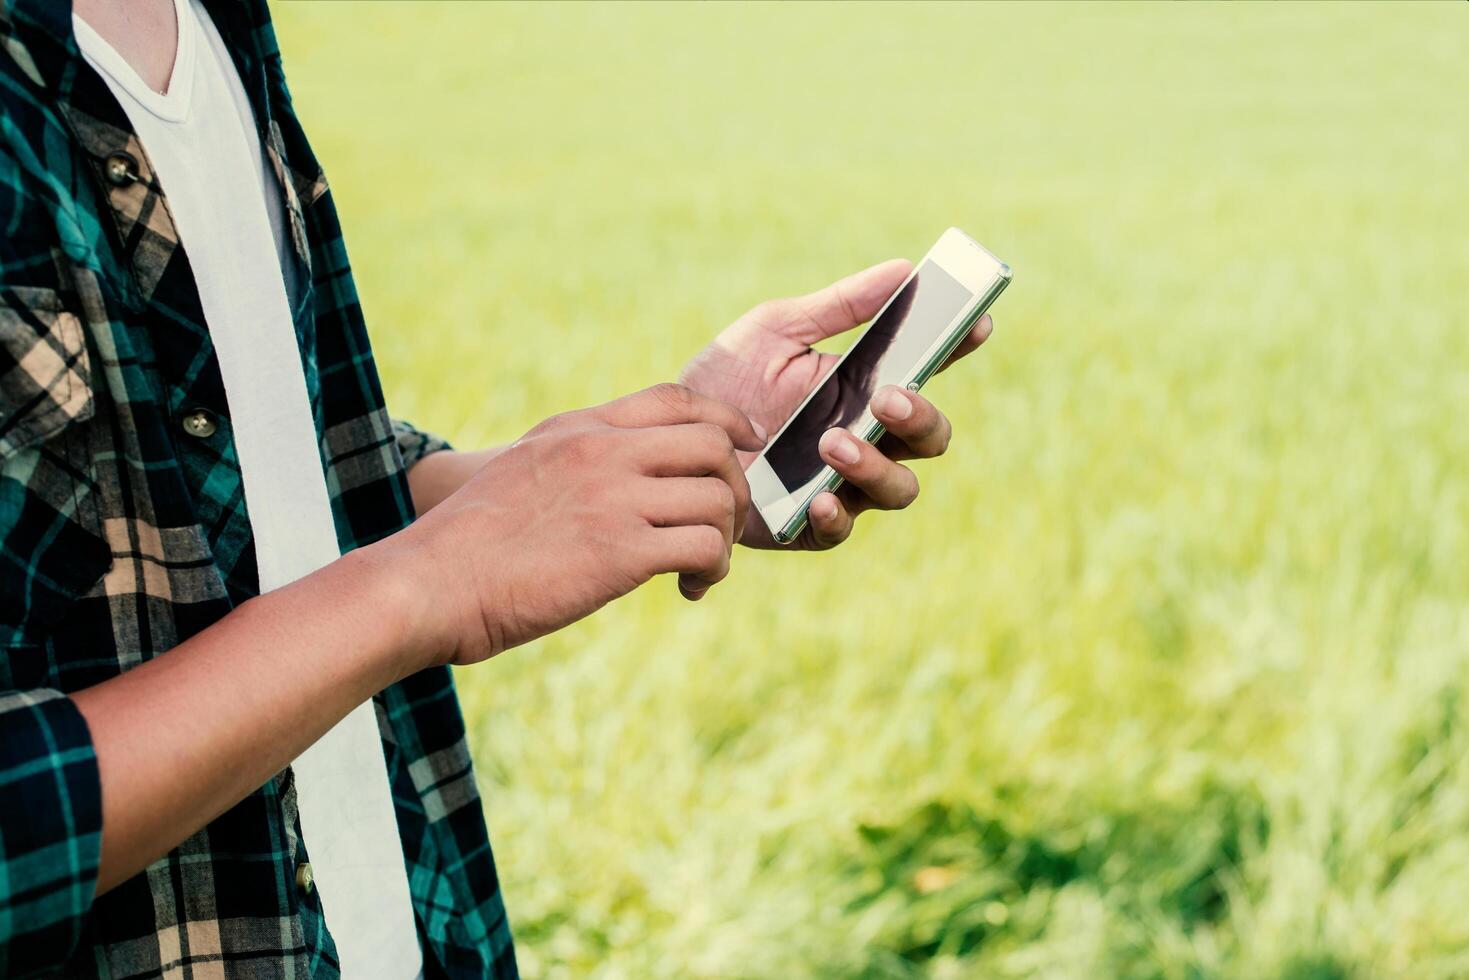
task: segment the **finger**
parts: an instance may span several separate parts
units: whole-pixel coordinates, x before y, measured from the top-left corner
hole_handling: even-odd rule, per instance
[[[911,454],[910,458],[932,458],[942,455],[948,447],[952,434],[952,427],[947,417],[923,396],[894,385],[879,388],[869,405],[873,414],[885,427],[889,434],[904,444]]]
[[[670,527],[705,524],[719,528],[731,547],[735,539],[735,525],[740,503],[737,496],[724,480],[712,477],[676,477],[647,480],[641,493],[643,518],[656,527]]]
[[[980,347],[989,337],[993,330],[993,322],[988,314],[984,314],[965,336],[939,369],[940,372]]]
[[[844,429],[834,428],[824,433],[819,443],[820,456],[852,485],[866,496],[875,508],[887,510],[901,509],[912,503],[919,491],[917,479],[911,470],[887,458],[874,447],[856,438]]]
[[[822,492],[813,499],[808,511],[808,524],[812,549],[824,550],[840,544],[848,538],[853,528],[854,517],[835,493]]]
[[[690,423],[638,430],[635,434],[635,458],[647,475],[659,477],[716,477],[727,485],[735,498],[736,510],[734,529],[735,540],[742,534],[750,499],[748,482],[727,434],[713,423]]]
[[[679,591],[689,600],[696,600],[728,574],[731,551],[723,536],[716,528],[702,524],[650,529],[649,537],[651,553],[651,570],[654,574],[668,572],[679,573]]]
[[[639,428],[701,422],[716,425],[725,431],[734,445],[745,451],[756,452],[763,448],[768,437],[765,430],[734,406],[699,394],[682,384],[664,383],[624,397],[588,411],[610,425],[627,428]]]
[[[816,292],[790,300],[791,307],[798,315],[791,317],[787,329],[788,335],[802,343],[809,344],[853,328],[870,320],[899,287],[912,271],[912,264],[905,259],[893,259],[848,276]]]

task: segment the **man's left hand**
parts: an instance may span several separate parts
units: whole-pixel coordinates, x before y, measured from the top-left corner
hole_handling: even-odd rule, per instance
[[[867,323],[913,269],[908,260],[896,259],[866,269],[807,296],[763,302],[724,330],[682,370],[680,381],[698,393],[734,405],[774,435],[839,358],[816,350],[811,345]],[[846,480],[836,493],[819,493],[810,506],[808,525],[791,547],[824,551],[846,540],[858,515],[869,509],[896,510],[910,505],[919,493],[917,477],[899,461],[940,456],[950,443],[951,425],[946,416],[924,397],[894,385],[877,390],[869,406],[888,432],[874,447],[837,428],[826,431],[819,443],[820,457]],[[977,349],[991,333],[992,323],[987,314],[970,331],[943,367]],[[745,522],[741,543],[751,547],[777,547],[762,519],[752,513]],[[739,452],[745,466],[758,454]]]

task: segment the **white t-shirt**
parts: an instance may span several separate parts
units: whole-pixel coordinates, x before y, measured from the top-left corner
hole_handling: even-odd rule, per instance
[[[77,17],[73,26],[83,57],[101,74],[131,121],[165,192],[176,230],[190,263],[224,383],[263,592],[283,586],[339,558],[340,554],[292,316],[295,269],[279,183],[265,160],[253,112],[226,46],[198,0],[174,0],[179,44],[167,93],[154,92],[110,45]],[[406,980],[420,974],[421,960],[403,858],[373,706],[370,701],[353,712],[294,763],[300,815],[314,874],[347,980],[368,977]]]

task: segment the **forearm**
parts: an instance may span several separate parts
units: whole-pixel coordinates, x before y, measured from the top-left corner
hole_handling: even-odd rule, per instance
[[[102,790],[103,832],[98,888],[99,894],[138,872],[271,778],[358,704],[434,660],[402,583],[408,571],[389,567],[397,551],[377,546],[353,553],[290,586],[246,602],[223,620],[162,656],[116,678],[75,694],[72,698],[88,723],[98,760]]]
[[[427,454],[408,470],[408,479],[416,513],[422,515],[458,490],[476,472],[492,459],[504,451],[506,447],[502,446],[473,452],[446,450]]]
[[[397,680],[436,661],[440,652],[430,648],[408,597],[414,577],[409,569],[388,565],[403,548],[387,542],[351,554],[299,582],[247,602],[218,623],[153,661],[72,696],[91,732],[102,783],[103,833],[98,893],[132,876],[266,782],[359,704]],[[409,471],[410,488],[419,514],[437,505],[503,449],[469,453],[433,452]]]

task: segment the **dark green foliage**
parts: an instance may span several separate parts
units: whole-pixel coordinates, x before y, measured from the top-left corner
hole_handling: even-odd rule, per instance
[[[860,826],[859,834],[863,847],[854,867],[862,884],[852,904],[853,911],[874,907],[893,910],[891,928],[884,929],[880,946],[909,961],[923,961],[941,953],[964,955],[999,933],[1034,930],[1041,921],[1014,922],[1009,912],[1033,892],[1049,893],[1084,873],[1085,851],[1055,846],[1040,836],[1018,833],[999,820],[978,814],[967,806],[933,802],[893,824]]]
[[[1330,956],[1301,957],[1286,964],[1279,976],[1279,980],[1353,980],[1357,973]]]
[[[894,959],[916,967],[939,956],[966,956],[987,945],[1019,946],[1043,934],[1057,893],[1068,886],[1086,888],[1105,895],[1110,903],[1135,912],[1171,916],[1182,933],[1218,922],[1227,911],[1227,889],[1247,853],[1262,845],[1269,831],[1261,803],[1250,792],[1206,786],[1192,806],[1175,810],[1151,809],[1098,815],[1084,835],[1073,828],[1031,828],[977,811],[968,804],[933,801],[889,823],[860,825],[849,870],[856,884],[850,912],[883,917],[868,967],[880,976]],[[1145,950],[1120,949],[1118,969],[1129,975],[1149,975]]]

